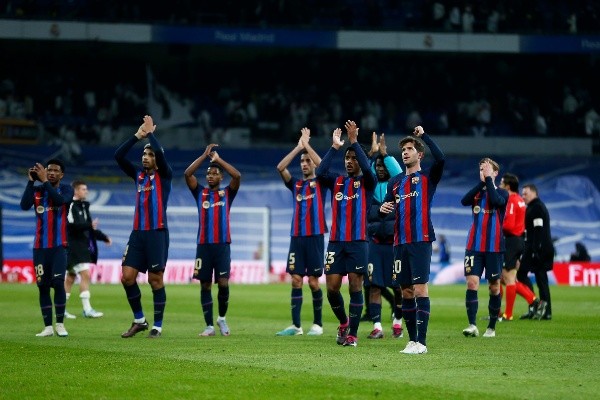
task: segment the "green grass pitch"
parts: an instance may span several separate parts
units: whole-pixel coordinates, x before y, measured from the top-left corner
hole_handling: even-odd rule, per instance
[[[599,398],[600,387],[600,288],[552,286],[553,321],[516,321],[499,323],[496,338],[466,338],[460,333],[467,324],[464,302],[464,285],[430,286],[431,310],[428,338],[429,354],[407,355],[399,353],[409,338],[392,339],[390,319],[383,320],[386,336],[383,340],[366,340],[372,323],[361,322],[357,349],[335,345],[337,323],[325,298],[323,310],[325,332],[323,336],[276,337],[274,333],[290,324],[289,300],[290,288],[287,284],[257,285],[232,285],[227,319],[232,332],[231,337],[197,337],[204,327],[199,301],[199,285],[172,285],[167,287],[167,305],[162,337],[155,340],[147,339],[144,332],[131,339],[121,339],[119,335],[129,327],[132,317],[122,287],[118,285],[97,285],[92,287],[92,305],[106,314],[101,319],[85,319],[80,316],[80,303],[76,286],[67,309],[79,315],[76,320],[66,320],[69,338],[39,338],[34,335],[43,329],[38,303],[37,289],[34,285],[2,284],[0,288],[0,399],[17,399],[311,399],[586,399]],[[312,308],[309,290],[305,284],[302,316],[305,332],[312,323]],[[481,285],[478,327],[482,333],[487,323],[480,318],[487,314],[487,288]],[[151,290],[142,284],[142,299],[147,317],[152,321]],[[527,307],[519,297],[514,309],[517,318]],[[347,289],[344,285],[343,290],[347,303]]]

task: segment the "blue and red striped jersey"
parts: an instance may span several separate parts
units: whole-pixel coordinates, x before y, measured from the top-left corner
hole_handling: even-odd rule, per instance
[[[366,189],[363,176],[353,177],[338,176],[332,188],[332,223],[329,241],[348,241],[367,240],[367,213],[372,197],[373,192]]]
[[[70,185],[60,184],[55,189],[48,183],[34,187],[32,182],[26,189],[21,202],[21,208],[25,210],[34,207],[36,223],[33,249],[53,248],[68,245],[67,224],[68,205],[73,196],[73,190]],[[56,193],[49,193],[53,189]]]
[[[317,175],[331,191],[332,220],[329,241],[367,241],[367,219],[368,209],[371,203],[376,183],[375,177],[371,170],[368,158],[358,142],[349,145],[354,151],[359,165],[361,169],[362,175],[352,177],[339,175],[339,173],[329,172],[332,160],[337,151],[334,147],[330,148],[315,171]]]
[[[421,138],[429,148],[435,161],[428,171],[420,170],[410,174],[401,173],[389,180],[387,191],[384,202],[394,202],[396,217],[394,237],[394,245],[421,242],[431,242],[436,240],[431,215],[431,206],[437,186],[442,176],[445,163],[445,156],[429,135],[425,134]]]
[[[430,242],[435,240],[435,235],[431,217],[431,203],[436,187],[428,175],[420,171],[408,175],[402,174],[397,176],[390,184],[387,190],[391,190],[392,196],[395,202],[396,226],[394,237],[394,245],[418,242]]]
[[[120,167],[127,175],[133,179],[136,185],[136,199],[133,230],[149,230],[168,229],[167,222],[167,205],[171,189],[173,172],[165,157],[164,152],[154,134],[149,134],[148,138],[154,152],[157,168],[151,175],[143,170],[138,170],[130,161],[125,158],[127,153],[138,141],[136,137],[132,136],[119,146],[115,152],[115,159]]]
[[[481,182],[468,192],[460,202],[465,206],[471,206],[473,219],[467,237],[466,250],[481,252],[503,252],[505,249],[504,236],[502,228],[505,211],[508,198],[508,193],[505,189],[495,188],[492,179],[488,176],[485,183]]]
[[[319,179],[315,178],[303,180],[292,177],[285,185],[292,191],[294,204],[293,214],[290,234],[294,237],[319,235],[324,234],[327,230],[325,215],[325,197],[327,189]]]
[[[157,169],[153,174],[149,174],[143,170],[139,170],[137,176],[137,191],[134,218],[133,230],[150,230],[167,229],[167,221],[166,214],[168,194],[170,190],[170,181],[167,183],[169,191],[165,189],[165,183]]]
[[[212,190],[199,184],[191,191],[196,201],[199,215],[199,224],[197,238],[197,244],[216,244],[231,243],[230,226],[230,208],[238,190],[234,190],[229,186],[223,189]]]

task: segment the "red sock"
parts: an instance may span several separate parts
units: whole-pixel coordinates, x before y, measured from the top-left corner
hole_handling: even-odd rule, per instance
[[[505,312],[506,318],[510,319],[511,318],[513,317],[513,310],[516,297],[516,295],[517,289],[515,284],[511,284],[506,286],[506,307]]]
[[[501,282],[500,284],[500,293],[499,293],[501,301],[502,301],[503,295],[503,286]],[[502,311],[500,308],[498,317],[501,318],[503,314],[502,315]]]
[[[532,304],[535,298],[535,295],[527,286],[520,282],[516,282],[516,292],[526,300],[529,305]]]

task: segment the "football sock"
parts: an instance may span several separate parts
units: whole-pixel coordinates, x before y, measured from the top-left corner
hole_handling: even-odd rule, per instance
[[[328,291],[327,296],[328,300],[334,314],[338,320],[342,325],[347,324],[348,320],[345,310],[344,304],[344,300],[340,292],[332,292]]]
[[[476,290],[466,289],[466,298],[465,302],[467,315],[468,319],[470,325],[476,325],[476,320],[478,309],[478,294]]]
[[[402,312],[402,296],[401,291],[398,291],[394,290],[395,303],[394,314],[394,319],[396,320],[400,320],[400,325],[402,322],[403,315]]]
[[[371,319],[374,323],[381,323],[381,319],[382,305],[380,304],[370,302],[368,306],[369,312]]]
[[[365,286],[363,287],[364,295],[364,299],[366,307],[364,308],[365,315],[369,317],[368,319],[370,320],[369,310],[370,296],[370,286]]]
[[[430,317],[430,297],[418,297],[416,299],[417,307],[416,318],[418,342],[426,346],[426,339],[429,319]]]
[[[56,317],[56,323],[64,323],[64,315],[66,307],[66,291],[64,285],[64,281],[57,281],[53,280],[52,285],[54,292],[54,306]]]
[[[82,291],[79,296],[81,300],[83,307],[84,311],[89,311],[92,309],[90,301],[90,297],[91,297],[90,291]]]
[[[356,292],[350,293],[349,312],[349,317],[350,328],[348,334],[356,337],[358,329],[363,308],[363,302],[364,302],[362,289]]]
[[[132,286],[123,285],[126,293],[126,295],[135,319],[138,320],[142,319],[142,323],[144,318],[144,314],[142,309],[141,298],[141,292],[137,283],[134,283]]]
[[[313,311],[314,315],[313,324],[320,325],[318,326],[323,326],[322,319],[323,294],[322,290],[318,289],[317,291],[312,292],[313,306]]]
[[[302,288],[292,288],[291,293],[291,308],[292,320],[293,324],[297,327],[301,327],[301,311],[303,300],[303,295]]]
[[[495,329],[496,324],[498,320],[498,314],[500,310],[501,306],[501,298],[500,294],[494,295],[490,294],[489,298],[489,302],[488,309],[490,318],[488,328]]]
[[[213,326],[213,304],[211,290],[201,289],[200,296],[201,305],[205,322],[209,326]]]
[[[513,315],[514,304],[516,299],[516,286],[515,284],[511,284],[506,286],[506,295],[505,297],[506,301],[505,314],[507,318],[511,318]]]
[[[154,315],[154,327],[161,327],[164,315],[164,312],[167,300],[165,287],[161,288],[153,291]]]
[[[44,322],[44,326],[52,326],[53,322],[52,302],[50,294],[50,287],[45,285],[39,287],[39,301],[41,312]]]
[[[229,292],[230,294],[229,287],[230,286],[219,286],[218,291],[217,297],[218,301],[218,310],[219,316],[225,317],[228,310]]]
[[[535,299],[535,295],[528,286],[522,283],[517,281],[515,287],[516,285],[516,293],[523,297],[527,302],[527,303],[531,305]]]
[[[416,300],[413,298],[409,299],[402,299],[402,312],[405,323],[406,330],[408,331],[410,340],[416,342],[417,340],[416,315],[417,309]]]

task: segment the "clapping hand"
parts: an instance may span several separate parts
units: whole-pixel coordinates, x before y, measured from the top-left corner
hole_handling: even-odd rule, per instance
[[[332,136],[333,146],[334,147],[337,149],[338,149],[344,145],[344,140],[341,139],[341,136],[342,132],[340,128],[336,128],[333,132]]]
[[[379,145],[376,132],[373,132],[372,134],[372,138],[371,147],[368,155],[370,157],[374,154],[378,152],[379,152]]]
[[[351,144],[357,142],[358,140],[358,131],[359,129],[354,121],[348,120],[345,124],[345,128],[346,128],[349,140]]]
[[[309,141],[310,139],[310,129],[309,129],[305,127],[301,129],[301,137],[299,138],[298,145],[301,148],[305,148]]]

